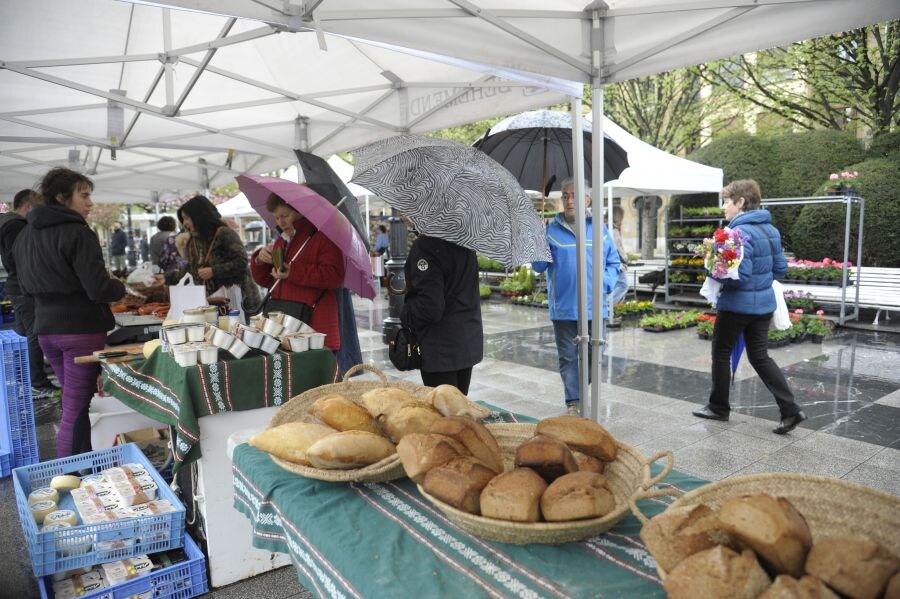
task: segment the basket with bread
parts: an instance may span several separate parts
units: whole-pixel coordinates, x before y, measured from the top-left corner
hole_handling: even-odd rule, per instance
[[[380,482],[404,477],[404,471],[396,452],[396,444],[408,434],[427,432],[432,423],[447,415],[478,421],[490,415],[490,410],[470,401],[455,387],[444,385],[432,388],[405,382],[389,382],[381,371],[369,365],[358,365],[348,370],[342,383],[321,386],[304,392],[285,403],[273,418],[267,430],[251,438],[249,444],[268,453],[279,466],[304,477],[333,482]],[[368,370],[378,375],[380,381],[348,381],[358,370]]]
[[[417,483],[420,492],[458,526],[475,535],[492,540],[517,544],[540,543],[554,544],[586,539],[609,530],[628,512],[629,498],[653,485],[668,474],[675,460],[670,452],[662,452],[649,461],[629,445],[618,442],[600,425],[588,419],[571,416],[544,419],[538,424],[483,424],[466,418],[444,417],[434,422],[428,432],[408,435],[399,442],[397,451],[407,475]],[[663,457],[668,457],[668,464],[655,478],[650,477],[650,462]]]
[[[692,598],[758,597],[766,599],[810,598],[900,599],[900,498],[856,484],[825,477],[787,473],[767,473],[728,479],[706,485],[678,498],[664,512],[648,520],[632,501],[632,510],[643,523],[640,535],[655,559],[669,598]],[[671,490],[659,490],[656,494],[672,494]]]

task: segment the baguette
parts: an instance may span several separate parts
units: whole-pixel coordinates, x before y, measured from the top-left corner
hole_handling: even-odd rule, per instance
[[[434,422],[441,418],[441,414],[425,403],[403,405],[376,418],[384,431],[393,442],[397,443],[406,435],[412,433],[427,433]]]
[[[379,435],[363,431],[350,430],[331,434],[316,441],[307,451],[308,460],[313,467],[325,469],[351,469],[363,467],[376,463],[395,453],[395,447],[390,441]]]
[[[288,462],[307,466],[311,465],[307,453],[309,447],[322,438],[335,433],[335,429],[319,424],[299,422],[290,422],[274,427],[253,436],[249,440],[250,445]]]
[[[350,400],[338,394],[330,394],[320,398],[313,403],[312,410],[313,414],[329,426],[339,431],[354,430],[359,430],[381,435],[379,427],[367,410]]]
[[[444,384],[436,387],[426,395],[425,401],[431,405],[444,416],[463,416],[471,418],[475,418],[476,414],[471,403],[466,396],[456,387],[452,385]]]

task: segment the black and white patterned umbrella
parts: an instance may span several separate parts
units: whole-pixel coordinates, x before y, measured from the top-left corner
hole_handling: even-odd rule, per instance
[[[420,233],[441,238],[513,267],[529,262],[551,260],[542,221],[521,186],[509,172],[482,152],[452,141],[411,135],[401,135],[361,147],[352,152],[356,161],[352,180],[383,198],[411,221]]]

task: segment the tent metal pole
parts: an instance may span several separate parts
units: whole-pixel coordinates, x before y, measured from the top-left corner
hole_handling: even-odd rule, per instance
[[[591,404],[590,418],[595,421],[599,421],[600,388],[602,380],[600,371],[602,347],[605,341],[605,322],[603,318],[603,306],[606,300],[604,279],[605,267],[605,253],[604,248],[606,228],[603,224],[603,218],[605,201],[603,192],[605,155],[603,122],[604,102],[604,88],[599,78],[593,78],[592,85],[593,100],[592,119],[592,179],[593,195],[596,199],[592,206],[593,227],[592,232],[592,272],[588,274],[592,279],[592,307],[593,319],[591,325],[591,343],[592,349],[590,367],[591,395]]]
[[[572,130],[574,183],[573,190],[575,197],[575,224],[577,261],[576,268],[578,319],[576,346],[578,350],[579,398],[583,407],[588,397],[589,386],[588,382],[589,350],[587,299],[586,219],[586,211],[585,198],[587,191],[584,186],[584,160],[583,133],[580,97],[571,97]]]

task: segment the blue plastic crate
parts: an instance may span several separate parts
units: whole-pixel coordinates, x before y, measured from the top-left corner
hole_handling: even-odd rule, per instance
[[[186,599],[199,596],[208,592],[206,558],[191,537],[187,533],[184,537],[184,550],[189,560],[159,570],[136,579],[81,596],[80,599],[126,599],[136,596],[144,596],[156,599]],[[54,599],[52,576],[46,576],[38,580],[41,599]]]
[[[5,477],[10,474],[12,470],[11,461],[11,457],[10,452],[4,449],[0,448],[0,477]]]
[[[27,344],[27,339],[9,330],[0,330],[0,392],[0,434],[7,442],[3,445],[9,449],[13,468],[39,463],[38,445],[34,417]]]
[[[181,547],[185,526],[185,511],[183,505],[135,444],[130,443],[113,447],[14,469],[13,476],[18,511],[35,576],[40,577],[57,572]],[[98,473],[103,470],[129,463],[141,463],[158,486],[158,499],[168,500],[175,508],[176,512],[113,521],[90,525],[81,525],[52,532],[41,532],[33,518],[27,503],[28,493],[37,488],[48,486],[53,476],[83,472]],[[116,549],[98,548],[97,543],[120,540],[132,541]]]

